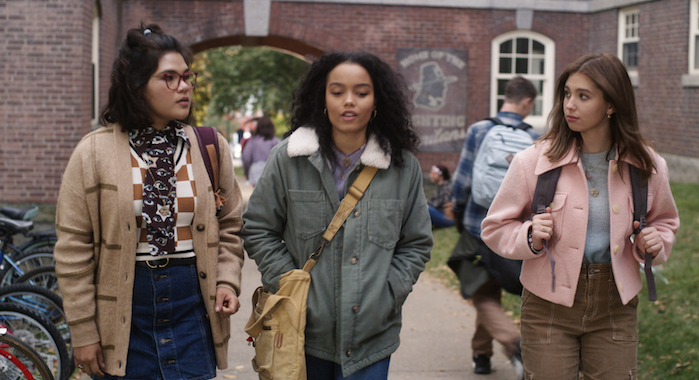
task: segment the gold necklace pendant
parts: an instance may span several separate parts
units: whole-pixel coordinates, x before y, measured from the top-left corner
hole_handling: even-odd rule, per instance
[[[597,197],[599,194],[599,190],[597,188],[593,187],[590,191],[590,195],[593,197]]]

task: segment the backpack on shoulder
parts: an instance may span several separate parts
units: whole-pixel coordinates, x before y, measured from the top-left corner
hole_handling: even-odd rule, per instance
[[[494,125],[486,134],[478,150],[473,167],[471,194],[474,202],[482,207],[489,208],[503,180],[511,162],[515,154],[525,149],[533,144],[533,138],[527,131],[531,126],[525,123],[514,126],[507,125],[497,118],[488,118]]]
[[[633,221],[639,221],[639,227],[634,230],[634,238],[646,225],[647,202],[648,192],[648,182],[642,180],[641,170],[633,165],[628,165],[633,198],[634,210],[634,216]],[[546,208],[553,200],[557,184],[562,167],[558,167],[539,175],[531,205],[532,214],[540,214],[546,212]],[[653,272],[652,271],[652,254],[645,252],[645,259],[644,268],[648,289],[649,301],[656,301],[657,295]],[[555,261],[544,244],[545,250],[548,256],[551,264],[552,278],[552,288],[555,292]]]
[[[211,182],[216,204],[216,216],[219,216],[226,200],[220,193],[219,180],[219,165],[220,155],[218,143],[218,130],[213,127],[201,126],[199,127],[193,127],[207,172]]]

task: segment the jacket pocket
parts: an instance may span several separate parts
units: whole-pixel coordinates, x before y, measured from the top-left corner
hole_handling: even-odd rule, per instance
[[[387,249],[393,249],[398,241],[402,225],[403,201],[397,200],[373,199],[368,202],[369,209],[368,212],[369,219],[368,223],[369,227],[369,240],[378,246]]]
[[[324,232],[326,226],[323,221],[323,215],[325,215],[326,201],[325,196],[323,191],[300,190],[289,190],[289,214],[288,218],[291,222],[291,227],[298,238],[303,239],[310,239]]]

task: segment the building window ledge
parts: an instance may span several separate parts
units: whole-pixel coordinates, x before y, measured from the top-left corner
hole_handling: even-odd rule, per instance
[[[682,86],[685,87],[699,87],[699,74],[686,74],[682,75]]]

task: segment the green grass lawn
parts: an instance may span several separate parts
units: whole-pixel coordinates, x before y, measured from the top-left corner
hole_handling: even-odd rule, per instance
[[[654,302],[649,301],[645,287],[639,295],[638,323],[639,335],[638,358],[638,378],[649,380],[678,379],[699,380],[699,184],[672,184],[673,193],[680,215],[681,225],[672,254],[668,262],[656,268],[656,281],[658,300]],[[426,271],[431,275],[443,279],[448,286],[458,291],[458,281],[446,263],[459,236],[454,228],[434,230],[435,245],[432,254],[432,260],[428,263]],[[504,306],[516,321],[519,315],[519,297],[506,294],[503,300]],[[430,190],[426,183],[426,191]]]

